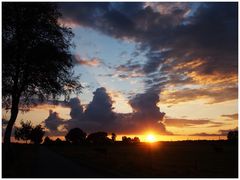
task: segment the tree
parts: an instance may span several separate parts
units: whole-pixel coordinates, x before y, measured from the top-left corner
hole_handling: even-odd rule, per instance
[[[43,137],[45,133],[44,128],[43,129],[41,125],[37,125],[36,127],[32,128],[30,136],[31,143],[32,142],[35,144],[39,144],[43,141]]]
[[[108,135],[108,133],[104,132],[97,132],[93,133],[89,135],[88,134],[87,141],[94,144],[105,144],[110,143],[111,140],[107,137]]]
[[[139,137],[134,137],[132,140],[133,143],[136,144],[140,143],[140,141]]]
[[[48,136],[46,137],[45,138],[43,144],[48,145],[53,144],[53,140],[51,140]]]
[[[123,136],[122,138],[122,142],[125,144],[131,144],[132,140],[130,137]]]
[[[236,142],[238,141],[238,131],[232,131],[228,132],[227,138],[229,140],[227,141]]]
[[[84,142],[85,142],[86,137],[86,133],[82,131],[82,130],[78,128],[73,128],[75,129],[71,129],[67,134],[65,137],[66,141],[67,141],[73,144],[80,144]]]
[[[41,125],[33,126],[32,125],[30,121],[27,121],[25,124],[22,120],[21,123],[20,121],[21,127],[16,127],[15,130],[15,138],[18,140],[23,140],[27,142],[29,140],[35,144],[40,144],[42,142],[44,134],[45,134],[44,128],[41,127]]]
[[[29,139],[30,141],[31,136],[31,132],[33,127],[32,126],[31,122],[29,121],[25,122],[25,124],[22,120],[21,123],[20,121],[21,127],[16,127],[15,130],[15,138],[18,140],[22,140],[26,141],[26,144]]]
[[[51,3],[44,3],[40,2],[36,3],[24,2],[4,2],[2,5],[2,85],[2,97],[4,109],[10,109],[11,115],[5,132],[4,141],[5,144],[9,144],[12,128],[16,120],[20,106],[22,110],[28,108],[34,103],[48,99],[55,99],[63,95],[67,98],[69,98],[69,94],[75,92],[80,92],[81,86],[78,82],[78,78],[73,76],[72,68],[73,64],[69,48],[72,46],[71,41],[73,34],[69,28],[63,27],[58,24],[58,20],[61,16],[56,7],[56,6]]]
[[[114,143],[116,140],[116,136],[118,136],[114,133],[110,134],[112,135],[111,138],[111,139]]]

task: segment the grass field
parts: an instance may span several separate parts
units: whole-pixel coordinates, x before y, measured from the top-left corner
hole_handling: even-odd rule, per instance
[[[91,145],[79,146],[50,146],[48,147],[51,151],[61,155],[70,160],[81,167],[85,167],[103,176],[100,177],[171,177],[175,178],[180,177],[213,177],[217,178],[224,177],[238,177],[238,147],[225,141],[192,141],[187,142],[173,142],[145,143],[141,143],[137,145],[126,145],[120,144],[96,146]],[[18,151],[14,156],[19,158],[19,162],[15,161],[15,163],[23,164],[20,166],[14,165],[26,171],[20,174],[21,170],[17,171],[19,176],[25,175],[31,168],[31,166],[34,162],[34,155],[37,151],[32,145],[19,145],[14,149]],[[3,167],[3,174],[12,174]],[[63,166],[67,166],[65,163]]]
[[[52,147],[53,151],[60,153],[64,156],[71,159],[77,163],[103,172],[111,177],[237,177],[238,167],[238,162],[237,147],[222,141],[217,142],[201,141],[195,141],[193,142],[164,142],[151,144],[147,143],[141,143],[138,145],[117,145],[97,147],[92,146],[78,147]]]

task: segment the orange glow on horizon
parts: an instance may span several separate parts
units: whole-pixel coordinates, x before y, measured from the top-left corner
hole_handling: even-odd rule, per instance
[[[156,139],[154,135],[152,134],[148,134],[146,138],[146,141],[152,143],[156,141]]]

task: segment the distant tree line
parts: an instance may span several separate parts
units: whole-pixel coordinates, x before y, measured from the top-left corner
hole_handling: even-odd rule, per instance
[[[54,144],[72,144],[76,145],[85,144],[93,144],[97,145],[108,144],[112,144],[116,142],[116,137],[118,136],[114,133],[111,133],[111,137],[109,138],[107,132],[101,132],[101,131],[88,134],[79,128],[74,128],[72,129],[66,134],[65,139],[67,141],[64,141],[59,138],[58,138],[54,141],[47,136],[43,142],[43,139],[45,132],[44,128],[41,125],[33,126],[30,121],[26,121],[26,122],[21,121],[20,124],[21,126],[15,128],[15,139],[24,141],[27,143],[32,142],[30,143],[38,144],[42,143],[47,145]],[[123,136],[122,139],[122,143],[125,144],[135,144],[140,142],[140,140],[137,136],[132,139],[129,137]]]
[[[67,141],[62,141],[62,140],[58,138],[54,141],[49,138],[50,137],[45,137],[44,142],[43,141],[43,139],[45,132],[44,128],[40,125],[33,126],[30,121],[26,121],[26,122],[21,121],[20,124],[21,126],[15,128],[15,137],[17,140],[21,140],[26,142],[27,144],[30,140],[30,142],[36,144],[40,144],[42,143],[47,145],[54,144],[72,144],[76,145],[85,144],[93,144],[97,145],[106,144],[112,144],[116,142],[116,137],[118,136],[114,133],[111,133],[111,138],[108,137],[108,133],[106,132],[101,132],[101,131],[88,134],[79,128],[74,128],[72,129],[66,134],[65,139]],[[140,139],[137,137],[132,138],[125,136],[123,136],[121,142],[118,141],[118,143],[127,144],[136,144],[140,143]],[[227,135],[227,138],[229,142],[238,142],[238,131],[229,131]]]
[[[65,139],[66,140],[65,142],[61,140],[58,138],[54,141],[52,140],[48,137],[45,138],[44,143],[45,144],[72,144],[76,145],[85,144],[92,144],[99,145],[108,144],[112,144],[116,143],[116,139],[117,135],[115,133],[111,133],[111,138],[108,137],[108,133],[106,132],[100,132],[102,131],[92,133],[88,135],[84,131],[79,128],[73,128],[66,134]],[[140,140],[138,137],[134,137],[132,140],[130,137],[123,136],[122,141],[120,141],[124,144],[136,144],[140,142]]]

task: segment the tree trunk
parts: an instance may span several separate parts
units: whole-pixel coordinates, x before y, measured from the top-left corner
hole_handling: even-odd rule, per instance
[[[10,138],[11,138],[12,129],[17,117],[19,109],[18,110],[20,96],[12,96],[12,101],[11,114],[10,119],[7,126],[5,133],[4,139],[4,143],[5,145],[9,145],[11,142]]]

